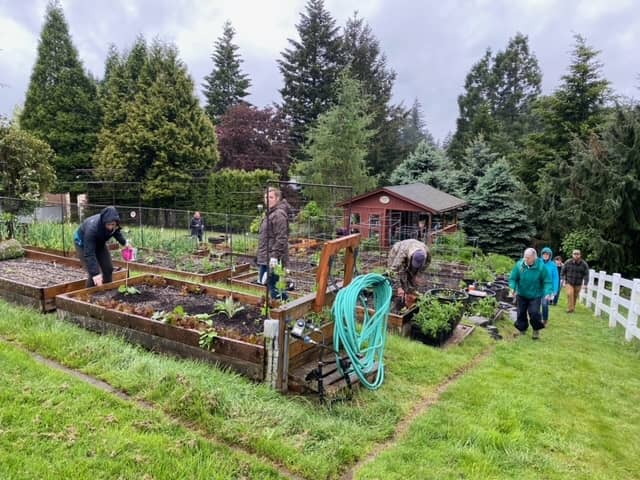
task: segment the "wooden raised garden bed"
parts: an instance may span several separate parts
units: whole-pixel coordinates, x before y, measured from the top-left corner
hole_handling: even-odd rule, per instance
[[[25,250],[25,256],[21,258],[0,261],[0,295],[5,298],[16,303],[33,307],[43,312],[50,312],[56,309],[55,299],[56,295],[85,288],[88,275],[77,259],[28,250]],[[113,280],[125,279],[127,274],[126,270],[113,272]]]
[[[161,252],[152,252],[141,255],[139,251],[138,257],[138,261],[128,263],[129,270],[159,275],[168,275],[189,281],[201,283],[222,281],[226,280],[235,274],[248,271],[250,267],[249,263],[243,264],[237,264],[231,267],[220,268],[220,262],[215,260],[211,260],[207,257],[195,255],[186,256],[179,262],[172,258],[168,254]],[[119,253],[114,253],[118,258],[114,258],[113,263],[118,266],[126,268],[127,264],[123,261],[118,259]],[[147,263],[152,259],[154,263]],[[211,268],[216,268],[212,272]]]
[[[153,275],[144,275],[129,279],[126,285],[138,289],[140,294],[126,294],[118,291],[125,281],[115,282],[109,285],[82,290],[57,297],[58,315],[91,330],[121,334],[130,341],[141,345],[151,350],[175,354],[179,356],[203,360],[228,366],[256,380],[264,380],[265,349],[262,334],[263,317],[260,310],[261,298],[179,280],[169,279]],[[229,297],[243,306],[242,316],[237,315],[225,322],[221,313],[211,317],[213,329],[217,332],[209,348],[200,346],[201,334],[207,331],[207,324],[198,320],[194,315],[212,313],[216,302]]]

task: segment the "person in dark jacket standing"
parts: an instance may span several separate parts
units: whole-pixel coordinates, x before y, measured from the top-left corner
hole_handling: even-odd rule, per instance
[[[567,260],[562,268],[561,278],[564,282],[567,295],[568,306],[567,313],[573,313],[575,310],[575,304],[579,297],[579,295],[582,285],[588,281],[589,275],[589,267],[586,261],[582,259],[580,250],[573,250],[572,254],[572,258]]]
[[[89,275],[86,285],[87,287],[98,286],[112,281],[113,266],[110,253],[106,243],[113,236],[123,247],[128,243],[120,231],[120,217],[115,207],[110,206],[105,208],[99,213],[85,219],[74,234],[74,241],[77,255]]]
[[[533,330],[532,339],[537,340],[540,335],[539,331],[544,327],[541,317],[541,301],[544,296],[551,296],[553,292],[552,280],[542,260],[537,257],[537,252],[532,248],[527,248],[522,259],[517,262],[510,275],[509,284],[511,289],[517,296],[518,311],[515,325],[520,334],[524,335],[530,323]]]
[[[204,226],[204,222],[199,211],[195,211],[190,223],[190,232],[192,237],[196,237],[198,240],[198,242],[202,242],[203,238],[203,233],[205,228]]]
[[[287,201],[283,199],[281,191],[274,187],[269,187],[265,199],[267,206],[267,213],[261,224],[259,232],[259,241],[257,255],[257,263],[259,267],[259,281],[264,284],[268,281],[271,297],[286,300],[288,297],[285,291],[278,291],[276,284],[279,279],[278,275],[273,272],[276,266],[286,267],[288,262],[288,241],[289,229],[288,216],[290,207]],[[270,269],[272,274],[268,275]]]

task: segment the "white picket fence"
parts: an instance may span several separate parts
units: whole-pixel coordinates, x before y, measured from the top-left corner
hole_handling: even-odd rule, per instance
[[[587,287],[581,290],[580,299],[587,307],[594,308],[594,313],[598,318],[603,312],[608,315],[609,326],[613,328],[619,323],[625,327],[625,339],[630,342],[633,337],[640,339],[640,329],[638,325],[638,319],[640,315],[640,279],[627,280],[617,273],[609,275],[604,271],[596,272],[590,269],[590,275]],[[620,288],[630,289],[630,299],[620,295]]]

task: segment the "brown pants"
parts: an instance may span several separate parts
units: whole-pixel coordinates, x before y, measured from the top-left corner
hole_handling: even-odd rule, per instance
[[[574,285],[566,284],[565,287],[567,295],[568,306],[567,311],[572,313],[575,309],[576,302],[579,298],[579,294],[581,289],[581,285]]]

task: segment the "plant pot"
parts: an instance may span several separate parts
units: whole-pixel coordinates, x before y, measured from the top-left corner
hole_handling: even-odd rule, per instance
[[[411,326],[411,338],[419,341],[427,345],[440,347],[452,336],[455,326],[448,332],[441,331],[436,336],[428,335],[424,334],[421,329],[419,325],[412,323]]]
[[[496,297],[496,292],[492,290],[488,289],[472,289],[467,291],[468,295],[468,302],[473,303],[481,300],[485,298]]]
[[[426,294],[435,297],[439,301],[444,303],[461,302],[466,303],[469,297],[468,293],[462,290],[449,289],[439,288],[427,290]]]

